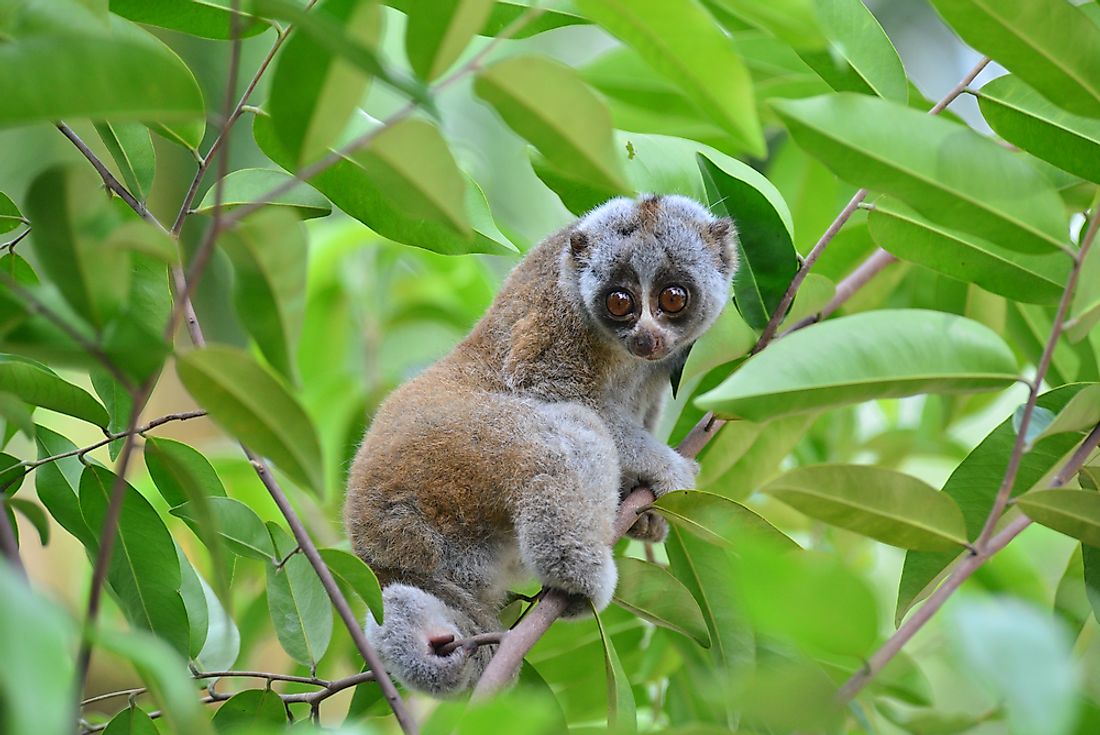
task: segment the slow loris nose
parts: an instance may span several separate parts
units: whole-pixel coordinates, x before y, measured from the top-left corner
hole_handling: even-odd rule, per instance
[[[628,346],[632,353],[639,357],[649,357],[659,352],[662,346],[662,341],[659,335],[643,328],[636,331],[631,335],[628,341]]]

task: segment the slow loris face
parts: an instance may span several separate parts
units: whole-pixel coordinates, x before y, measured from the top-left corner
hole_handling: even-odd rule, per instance
[[[604,334],[636,358],[654,361],[661,360],[691,344],[713,323],[728,300],[729,282],[737,260],[731,221],[714,217],[698,203],[681,196],[647,197],[640,200],[614,199],[583,218],[570,239],[571,270],[590,320]]]

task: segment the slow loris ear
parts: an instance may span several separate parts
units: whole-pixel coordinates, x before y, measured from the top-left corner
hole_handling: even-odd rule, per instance
[[[569,244],[572,255],[579,260],[584,256],[588,249],[590,244],[588,236],[583,231],[575,231],[569,235]]]
[[[727,275],[735,271],[738,265],[737,234],[733,221],[728,218],[722,217],[708,225],[705,239],[716,249],[724,271]]]

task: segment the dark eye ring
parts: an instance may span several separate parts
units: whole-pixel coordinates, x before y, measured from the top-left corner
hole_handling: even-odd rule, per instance
[[[659,305],[662,311],[669,314],[675,314],[680,312],[686,307],[688,300],[688,293],[686,289],[678,285],[670,285],[662,290],[659,295],[658,300]]]
[[[631,293],[625,290],[613,290],[606,296],[605,305],[609,314],[616,319],[624,319],[630,316],[634,310],[634,299]]]

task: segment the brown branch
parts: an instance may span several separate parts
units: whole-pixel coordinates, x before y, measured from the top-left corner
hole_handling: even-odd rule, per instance
[[[15,247],[24,239],[31,234],[32,228],[28,226],[28,228],[8,242],[6,243],[0,244],[0,249],[7,249],[9,254],[14,254]],[[25,220],[23,220],[24,224],[30,224]]]
[[[851,273],[837,284],[833,298],[818,312],[803,318],[781,334],[783,336],[823,320],[832,314],[851,297],[854,293],[862,288],[873,278],[890,265],[897,262],[897,258],[882,248],[878,248]]]
[[[26,580],[27,575],[20,556],[18,543],[15,534],[14,510],[9,517],[9,507],[4,503],[0,510],[0,549],[10,565]]]
[[[796,273],[750,354],[756,354],[774,339],[780,324],[785,317],[797,291],[813,266],[821,256],[826,248],[869,193],[867,189],[861,188],[840,212],[805,258],[800,268]],[[987,65],[990,61],[990,57],[983,57],[967,74],[962,80],[928,111],[928,115],[937,115],[959,96]]]

